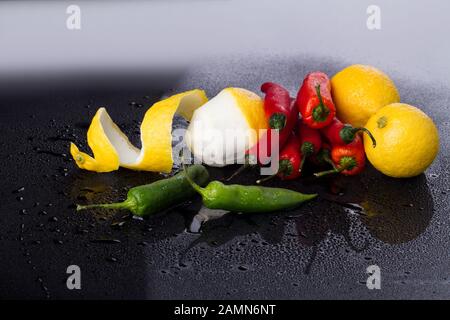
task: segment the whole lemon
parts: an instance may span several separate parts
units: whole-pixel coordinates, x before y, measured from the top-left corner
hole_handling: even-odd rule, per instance
[[[337,115],[339,119],[356,127],[363,127],[372,114],[381,108],[391,103],[400,102],[400,97],[397,88],[391,79],[381,71],[371,66],[363,65],[352,65],[340,71],[331,79],[332,93],[333,99],[336,106]]]
[[[377,142],[376,148],[374,148],[369,137],[364,134],[364,139],[365,151],[368,159],[375,168],[386,175],[399,178],[416,176],[425,171],[428,166],[434,161],[439,149],[439,138],[438,131],[431,118],[419,109],[410,105],[401,103],[393,103],[382,108],[372,115],[366,124],[366,128],[371,131]]]

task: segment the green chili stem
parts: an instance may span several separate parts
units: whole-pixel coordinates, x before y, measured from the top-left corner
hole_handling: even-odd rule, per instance
[[[352,161],[348,161],[344,162],[344,166],[343,164],[340,168],[337,168],[333,163],[333,169],[316,173],[313,175],[316,177],[322,177],[331,174],[339,173],[350,168],[355,166],[355,162],[353,159]],[[341,163],[342,163],[342,159],[346,158],[345,157],[341,159]]]
[[[183,155],[182,155],[181,159],[183,170],[183,171],[188,182],[192,187],[195,190],[201,195],[205,194],[204,193],[204,188],[201,187],[191,179],[189,175],[187,169],[186,171],[186,166],[184,162]]]
[[[314,173],[314,176],[317,177],[321,177],[331,174],[338,173],[344,170],[343,168],[338,168],[340,169],[333,169],[325,171],[320,172],[318,173]]]
[[[77,204],[77,206],[76,210],[78,211],[95,208],[115,209],[129,209],[133,206],[132,205],[131,201],[128,199],[124,201],[116,203],[95,204],[87,205],[81,205]]]
[[[333,168],[333,169],[337,170],[338,169],[332,160],[328,157],[324,157],[324,161],[331,165]]]
[[[371,132],[367,129],[363,127],[358,127],[353,129],[355,133],[359,131],[362,131],[368,135],[372,141],[373,147],[374,149],[376,146],[376,141],[374,137]]]
[[[282,113],[274,113],[269,119],[269,127],[273,129],[275,129],[282,130],[286,125],[286,121],[287,121],[286,117],[287,116]]]
[[[299,168],[299,172],[302,172],[302,169],[306,160],[307,156],[304,155],[302,158]]]
[[[269,176],[258,180],[257,179],[256,184],[260,184],[262,183],[270,180],[276,176],[277,176],[278,173],[276,173],[274,174]]]
[[[320,90],[320,84],[319,84],[315,87],[316,89],[316,93],[319,100],[319,104],[313,111],[313,117],[315,121],[323,121],[327,119],[323,119],[324,114],[328,116],[329,110],[324,103],[322,97]]]
[[[229,181],[241,173],[251,165],[246,161],[246,163],[244,164],[229,177],[224,181]]]

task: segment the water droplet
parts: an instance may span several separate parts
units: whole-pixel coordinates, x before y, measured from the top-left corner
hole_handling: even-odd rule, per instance
[[[242,265],[237,268],[241,271],[247,271],[249,268],[246,266]]]
[[[87,234],[89,231],[85,229],[79,229],[75,232],[78,234]]]
[[[108,257],[107,256],[106,261],[111,262],[117,262],[118,261],[117,258],[110,256],[112,257]]]
[[[127,222],[125,221],[119,221],[111,223],[111,227],[118,229],[119,229]]]
[[[23,187],[20,187],[17,189],[13,191],[13,193],[17,193],[22,192],[25,190],[25,187],[21,186]]]
[[[90,241],[94,243],[98,243],[115,244],[120,243],[122,242],[118,239],[94,239]]]

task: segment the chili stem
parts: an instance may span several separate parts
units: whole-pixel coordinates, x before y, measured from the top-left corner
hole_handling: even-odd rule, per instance
[[[332,170],[323,171],[318,173],[314,173],[314,176],[318,178],[321,177],[331,174],[338,173],[344,170],[340,169],[330,169]]]
[[[362,127],[358,127],[353,129],[355,133],[359,131],[362,131],[368,135],[372,141],[373,147],[374,149],[376,146],[376,141],[374,137],[370,131],[366,128]]]
[[[258,180],[256,182],[257,184],[261,184],[262,183],[270,180],[275,177],[278,173],[276,173],[274,174],[269,176]]]
[[[315,87],[316,89],[316,94],[319,100],[319,105],[314,109],[313,113],[313,117],[315,121],[324,121],[323,118],[325,112],[326,114],[326,116],[329,112],[329,111],[325,104],[324,104],[322,96],[320,90],[320,84],[319,84]]]
[[[237,170],[229,177],[224,181],[229,181],[235,177],[236,176],[243,172],[246,168],[247,168],[251,165],[247,162],[243,165]]]
[[[94,204],[88,205],[81,205],[77,204],[77,206],[76,210],[78,211],[95,208],[115,209],[129,209],[130,207],[130,202],[127,198],[125,201],[116,203]]]
[[[203,195],[204,191],[204,188],[201,187],[191,179],[189,175],[187,170],[186,169],[186,164],[185,166],[183,155],[181,155],[181,159],[183,171],[188,182],[192,187],[195,190],[200,194]]]
[[[327,170],[328,171],[323,171],[318,173],[314,173],[314,176],[318,178],[321,177],[331,174],[339,173],[349,168],[351,166],[349,165],[345,165],[338,168],[333,164],[333,169]]]
[[[299,172],[302,172],[302,169],[304,165],[305,161],[307,157],[305,156],[303,156],[299,167]]]

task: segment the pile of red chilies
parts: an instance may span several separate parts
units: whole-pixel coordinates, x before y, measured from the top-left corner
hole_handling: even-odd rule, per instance
[[[364,169],[366,159],[362,137],[357,133],[366,132],[372,140],[374,148],[377,142],[366,128],[356,128],[341,122],[336,116],[336,109],[332,99],[330,81],[327,75],[321,72],[314,72],[307,75],[299,89],[295,102],[290,96],[289,92],[279,84],[268,82],[261,85],[261,91],[265,94],[264,103],[265,112],[269,122],[269,128],[265,134],[261,136],[257,144],[247,151],[247,163],[231,177],[249,166],[249,158],[254,157],[260,165],[259,150],[262,145],[270,146],[271,130],[279,129],[279,168],[276,174],[257,181],[259,184],[276,176],[283,180],[290,180],[298,178],[301,174],[306,160],[320,167],[330,166],[329,170],[315,173],[316,178],[339,172],[344,175],[356,175]],[[270,147],[264,147],[267,156],[270,156]]]

